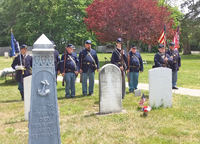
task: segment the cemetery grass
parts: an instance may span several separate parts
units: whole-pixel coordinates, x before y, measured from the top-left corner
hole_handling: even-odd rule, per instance
[[[97,116],[96,114],[99,109],[99,96],[98,94],[99,88],[97,84],[95,84],[94,91],[95,96],[90,96],[82,97],[81,83],[76,83],[76,99],[65,99],[64,96],[65,92],[60,81],[58,82],[57,89],[58,101],[58,105],[60,113],[60,126],[61,140],[62,144],[75,143],[85,144],[94,143],[100,143],[107,144],[114,143],[119,144],[124,143],[131,144],[129,143],[146,144],[144,143],[155,144],[160,143],[165,144],[174,143],[172,144],[186,143],[195,144],[200,143],[200,127],[199,123],[200,115],[200,98],[196,97],[173,94],[173,107],[164,109],[161,107],[157,109],[153,109],[146,118],[140,117],[142,113],[141,108],[138,103],[139,103],[140,97],[134,97],[134,95],[128,93],[123,101],[123,109],[128,112],[124,114],[117,114],[105,116]],[[17,89],[17,83],[10,80],[5,83],[4,79],[0,78],[0,122],[0,144],[9,144],[13,143],[18,144],[28,144],[28,122],[24,120],[24,103],[20,101],[20,95]],[[145,95],[148,102],[148,91],[142,91]],[[128,89],[126,89],[127,93]]]
[[[196,89],[200,89],[200,54],[193,54],[191,55],[181,55],[181,61],[182,65],[178,73],[178,77],[177,86],[180,87]],[[152,67],[152,66],[154,63],[154,53],[141,53],[142,58],[146,60],[147,62],[147,67],[144,63],[144,69],[143,73],[139,75],[139,83],[149,83],[148,79],[148,72]],[[111,53],[98,53],[99,62],[100,64],[100,68],[104,65],[108,63],[110,63]],[[12,60],[11,58],[7,59],[6,59],[2,56],[0,56],[0,70],[2,70],[11,66]],[[95,78],[96,80],[99,79],[98,74],[98,72],[95,72]],[[107,61],[105,61],[105,58],[107,58]],[[80,73],[79,76],[77,77],[80,77]]]

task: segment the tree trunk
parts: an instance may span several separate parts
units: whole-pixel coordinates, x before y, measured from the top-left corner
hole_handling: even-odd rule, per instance
[[[148,52],[152,51],[151,50],[151,44],[148,44]]]
[[[189,44],[184,44],[183,47],[183,55],[187,55],[191,54],[191,49]]]

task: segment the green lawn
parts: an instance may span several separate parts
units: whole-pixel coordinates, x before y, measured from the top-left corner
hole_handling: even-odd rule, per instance
[[[200,89],[200,54],[194,54],[192,55],[181,55],[182,63],[182,65],[178,74],[178,79],[177,86],[180,87],[198,89]],[[139,77],[139,83],[148,83],[148,70],[152,68],[152,66],[154,63],[153,59],[155,54],[153,53],[141,53],[142,58],[146,60],[148,64],[147,67],[144,64],[144,71]],[[0,59],[0,70],[4,69],[5,68],[10,67],[11,63],[12,63],[12,59],[5,59],[5,58],[1,56]],[[98,53],[99,63],[100,61],[100,67],[101,67],[107,63],[109,63],[110,62],[105,62],[104,56],[105,57],[109,60],[110,60],[111,54]],[[95,79],[98,79],[98,72],[95,72]]]
[[[60,126],[61,140],[62,144],[74,143],[85,144],[97,143],[108,144],[114,143],[119,144],[123,143],[128,144],[134,143],[139,144],[174,144],[185,143],[196,144],[200,143],[200,128],[199,124],[200,114],[200,98],[175,94],[173,94],[173,107],[164,109],[162,108],[155,109],[149,112],[149,116],[145,118],[139,116],[142,114],[141,108],[138,103],[139,103],[140,97],[135,97],[131,94],[127,94],[123,103],[123,109],[129,113],[123,114],[118,114],[107,116],[95,116],[99,109],[99,94],[98,96],[99,87],[95,84],[94,92],[95,96],[82,97],[81,83],[76,83],[76,99],[64,99],[65,92],[60,81],[57,86],[57,87],[58,101],[58,105],[60,113]],[[28,144],[28,122],[24,121],[24,103],[20,101],[20,95],[17,89],[17,83],[9,80],[5,84],[4,78],[0,78],[0,94],[1,92],[0,101],[0,144]],[[148,101],[148,91],[142,91],[146,96]],[[147,101],[145,105],[149,105]]]

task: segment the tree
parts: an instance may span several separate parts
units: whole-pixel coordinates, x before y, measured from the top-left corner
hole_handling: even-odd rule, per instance
[[[172,28],[172,25],[174,25],[173,19],[170,16],[171,12],[167,10],[167,6],[162,6],[158,7],[158,3],[156,1],[152,0],[114,0],[116,1],[110,0],[94,0],[94,2],[88,6],[86,10],[87,14],[87,18],[85,18],[85,22],[87,25],[88,30],[92,31],[99,37],[97,37],[101,42],[105,42],[114,41],[117,37],[121,37],[121,33],[124,33],[126,35],[124,37],[128,40],[136,41],[140,41],[144,43],[153,44],[157,43],[159,37],[164,28],[164,25],[167,24],[167,30],[169,33],[168,37],[171,38],[174,36],[175,32]]]
[[[181,37],[180,37],[183,44],[183,54],[186,55],[191,54],[191,49],[190,45],[191,41],[192,41],[196,40],[199,45],[200,39],[200,29],[199,31],[200,23],[200,16],[199,18],[200,11],[199,9],[200,5],[200,1],[188,0],[190,1],[184,1],[182,5],[183,8],[187,7],[186,8],[188,9],[188,13],[185,14],[183,19],[181,21]]]

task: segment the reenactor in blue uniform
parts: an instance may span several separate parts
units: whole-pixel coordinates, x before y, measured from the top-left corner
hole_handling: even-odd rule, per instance
[[[32,69],[31,71],[32,65],[32,56],[31,56],[27,54],[26,55],[27,50],[27,46],[23,44],[23,45],[20,46],[20,49],[21,53],[16,57],[15,58],[11,66],[12,68],[16,70],[16,78],[15,76],[17,83],[18,81],[18,89],[20,92],[21,96],[21,100],[24,101],[24,93],[23,78],[24,78],[31,75],[32,73]]]
[[[89,76],[89,95],[95,95],[93,94],[94,82],[94,78],[95,70],[99,71],[99,61],[97,56],[96,51],[91,48],[91,41],[89,40],[88,39],[85,43],[85,48],[80,52],[79,57],[79,68],[80,68],[79,72],[81,73],[82,79],[82,91],[84,96],[88,95],[87,94],[87,79]],[[82,66],[82,70],[81,68]]]
[[[169,55],[167,53],[165,58],[165,49],[163,44],[159,44],[158,48],[159,52],[154,56],[154,60],[155,64],[153,67],[153,68],[158,67],[168,67],[169,69],[170,64],[174,63],[173,62],[173,61]]]
[[[77,65],[79,60],[78,59],[77,54],[73,52],[73,47],[75,47],[71,44],[68,44],[66,47],[67,51],[65,57],[65,53],[62,54],[60,64],[60,71],[62,74],[62,75],[64,78],[66,84],[65,89],[65,98],[70,98],[70,89],[71,91],[71,97],[74,98],[75,98],[75,85],[76,75],[78,75],[78,69],[79,69]],[[66,60],[65,58],[66,56]],[[64,65],[65,63],[65,67]]]
[[[50,41],[53,43],[54,53],[54,58],[55,70],[56,78],[57,80],[57,75],[61,74],[60,73],[59,66],[60,61],[60,57],[59,52],[55,49],[56,45],[55,45],[54,41]]]
[[[128,57],[130,57],[130,66],[129,64],[130,69],[127,70],[127,74],[129,75],[130,82],[129,80],[129,92],[132,93],[133,93],[133,91],[137,89],[138,84],[139,70],[141,74],[143,71],[143,63],[142,58],[139,52],[137,52],[137,48],[136,45],[132,45],[131,47],[131,51],[128,53]]]
[[[127,69],[127,53],[123,50],[122,54],[123,56],[123,65],[121,62],[121,38],[118,38],[116,41],[117,48],[113,51],[111,59],[111,63],[115,65],[120,68],[120,69],[123,73],[122,82],[122,99],[124,99],[126,92],[126,85],[125,76],[125,72]]]
[[[176,51],[174,48],[175,43],[173,42],[171,42],[170,44],[170,48],[171,49],[167,50],[167,54],[170,55],[170,56],[173,61],[174,62],[170,64],[170,68],[172,69],[172,89],[179,89],[175,86],[177,85],[177,81],[178,75],[179,67],[181,67],[181,58],[177,49]]]

